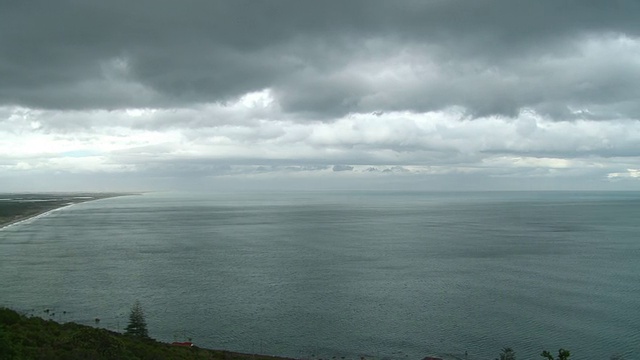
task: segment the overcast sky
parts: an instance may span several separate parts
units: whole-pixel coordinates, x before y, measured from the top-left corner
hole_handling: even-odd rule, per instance
[[[273,1],[63,0],[0,0],[0,191],[103,190],[332,189],[511,190],[569,189],[640,189],[640,0],[473,0],[378,1],[374,0]]]

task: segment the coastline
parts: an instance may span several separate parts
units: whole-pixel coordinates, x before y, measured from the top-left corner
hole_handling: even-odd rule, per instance
[[[0,325],[8,325],[5,337],[8,341],[4,343],[3,351],[0,356],[20,354],[20,358],[29,359],[44,358],[63,359],[71,358],[96,359],[116,359],[151,358],[193,360],[200,359],[223,360],[293,360],[295,359],[278,356],[241,353],[224,350],[218,350],[158,341],[152,338],[143,338],[112,331],[96,326],[83,325],[73,322],[60,323],[56,321],[36,316],[28,316],[4,307],[0,304]]]
[[[10,218],[0,217],[0,231],[19,224],[45,216],[53,212],[76,205],[80,203],[116,197],[136,195],[140,195],[140,193],[80,193],[76,194],[68,194],[60,195],[42,194],[42,196],[49,197],[47,206],[43,206],[25,211],[12,214]],[[32,197],[39,196],[39,194],[28,194]],[[19,200],[14,202],[19,204]]]

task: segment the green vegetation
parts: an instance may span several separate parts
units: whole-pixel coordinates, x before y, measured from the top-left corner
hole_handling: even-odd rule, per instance
[[[570,356],[570,351],[563,349],[559,349],[557,359],[554,359],[550,352],[545,350],[541,354],[541,356],[549,360],[568,360]],[[494,360],[516,360],[515,352],[510,348],[507,347],[502,349],[499,357]]]
[[[513,349],[506,347],[507,348],[503,348],[499,358],[494,359],[496,360],[516,360],[515,351],[514,353]]]
[[[140,302],[136,301],[133,306],[130,313],[129,318],[129,322],[126,328],[125,334],[128,335],[145,339],[149,337],[144,313],[141,306]]]
[[[137,300],[132,307],[126,335],[103,329],[72,323],[60,324],[51,320],[21,315],[12,310],[0,307],[0,360],[61,359],[91,359],[100,360],[121,359],[125,360],[142,359],[167,360],[171,359],[184,360],[200,359],[217,360],[287,360],[286,358],[212,350],[195,347],[176,346],[156,341],[148,337],[145,316],[140,304]],[[560,348],[556,359],[549,351],[544,351],[539,355],[549,360],[568,360],[571,352]],[[504,347],[496,360],[516,360],[516,355],[512,348]],[[623,360],[622,355],[612,355],[610,360]]]
[[[6,224],[33,216],[65,205],[65,202],[53,200],[49,200],[38,202],[23,201],[21,200],[5,200],[0,202],[0,226]]]
[[[558,352],[558,356],[556,360],[567,360],[570,356],[570,351],[563,349],[559,349]],[[550,360],[554,360],[554,359],[553,355],[549,352],[545,350],[541,354],[541,356],[546,358]]]
[[[84,193],[62,194],[36,194],[32,193],[24,194],[12,194],[0,193],[0,227],[18,221],[58,208],[71,204],[112,197],[127,195],[133,195],[125,193]]]
[[[195,359],[230,360],[283,360],[276,357],[243,354],[224,351],[211,350],[194,347],[181,347],[159,342],[149,338],[143,338],[121,334],[110,331],[72,323],[60,324],[56,322],[35,317],[27,317],[5,308],[0,308],[0,359],[7,360],[56,359],[94,359],[98,360],[107,359],[155,359],[159,360],[168,359],[188,360]]]

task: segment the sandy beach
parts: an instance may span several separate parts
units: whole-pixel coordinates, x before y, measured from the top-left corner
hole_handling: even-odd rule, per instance
[[[0,230],[36,218],[43,216],[66,207],[72,206],[79,203],[121,196],[138,195],[129,193],[101,193],[95,194],[80,193],[76,194],[0,194]]]

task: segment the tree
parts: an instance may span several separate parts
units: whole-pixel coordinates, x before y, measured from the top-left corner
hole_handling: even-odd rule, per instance
[[[567,360],[570,356],[570,351],[561,348],[561,349],[558,350],[558,355],[557,360]],[[554,360],[553,355],[547,351],[546,350],[541,353],[541,356],[546,358],[550,360]]]
[[[512,348],[510,348],[506,347],[508,348],[503,348],[499,358],[495,359],[496,360],[516,360],[515,352],[514,352]]]
[[[144,312],[139,301],[136,301],[132,307],[129,317],[129,322],[126,328],[125,334],[137,337],[144,338],[148,338],[148,332]]]

